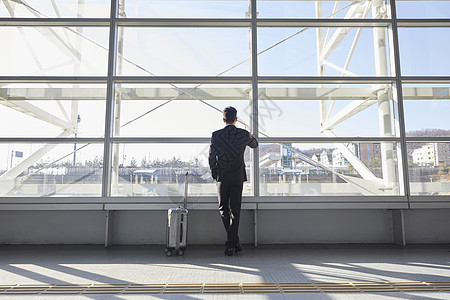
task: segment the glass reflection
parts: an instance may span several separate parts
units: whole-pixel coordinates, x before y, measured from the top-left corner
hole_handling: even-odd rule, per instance
[[[193,201],[202,196],[217,196],[216,184],[210,173],[208,162],[209,144],[114,144],[114,156],[118,158],[113,164],[112,189],[112,195],[130,197],[134,196],[167,197],[178,201],[184,192],[185,173],[189,172],[189,198]],[[251,195],[250,158],[249,150],[247,149],[244,156],[247,172],[248,181],[244,185],[243,195]]]
[[[410,185],[411,195],[450,195],[450,174],[449,170],[450,166],[450,143],[439,143],[432,142],[428,143],[408,143],[407,147],[409,155],[408,164]]]
[[[23,196],[28,197],[62,197],[101,196],[103,161],[103,145],[91,144],[0,144],[0,158],[8,157],[6,165],[0,162],[0,196],[7,197]]]
[[[264,144],[260,146],[260,191],[262,196],[380,196],[399,195],[403,194],[399,182],[399,172],[396,154],[398,145],[394,143],[366,143],[307,144],[292,143]],[[385,158],[391,154],[393,158]]]

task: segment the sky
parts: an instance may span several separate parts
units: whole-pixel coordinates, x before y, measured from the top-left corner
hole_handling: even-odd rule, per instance
[[[179,76],[187,75],[214,76],[237,64],[243,63],[222,75],[229,76],[247,76],[251,73],[248,58],[248,28],[125,28],[123,55],[125,60],[119,74],[134,76],[138,75]],[[0,49],[0,76],[17,75],[63,75],[107,76],[108,28],[83,28],[81,32],[86,38],[77,38],[76,28],[65,30],[58,28],[22,28],[0,27],[0,38],[10,41]],[[231,104],[238,108],[240,120],[248,124],[249,103],[243,94],[242,100],[194,102],[173,101],[121,129],[121,136],[196,136],[209,137],[212,131],[222,126],[220,110]],[[450,63],[447,52],[450,47],[450,39],[441,38],[450,35],[450,28],[429,29],[401,28],[399,32],[402,75],[449,75]],[[322,136],[319,132],[319,101],[280,101],[260,100],[260,123],[261,135],[274,136]],[[260,75],[317,75],[316,29],[308,29],[260,55],[258,68]],[[243,18],[248,7],[246,1],[139,1],[126,0],[126,17],[206,17]],[[448,114],[450,104],[448,96],[441,99],[422,101],[405,101],[406,130],[417,130],[425,127],[449,129]],[[0,105],[0,137],[53,137],[61,132],[58,128],[44,121],[38,120]],[[314,18],[314,1],[258,1],[259,18]],[[79,137],[101,137],[104,132],[104,118],[105,102],[101,100],[79,101]],[[337,136],[379,136],[377,106],[373,105],[335,128]],[[139,162],[141,157],[159,157],[170,158],[177,155],[186,160],[204,152],[207,145],[184,145],[180,155],[179,145],[152,146],[152,155],[145,145],[125,146],[127,160],[134,155]],[[363,29],[349,69],[358,75],[375,76],[372,29]],[[424,17],[448,17],[450,1],[398,1],[398,15],[403,18]],[[303,28],[259,28],[258,33],[258,51],[262,50],[298,32]],[[123,100],[121,115],[122,125],[165,101]],[[86,1],[83,10],[84,17],[109,17],[108,1]],[[31,154],[35,146],[2,144],[0,148],[0,170],[10,165],[10,154],[13,150]],[[337,48],[329,58],[332,63],[343,65],[356,32],[355,28]],[[60,106],[70,113],[70,100],[60,104],[52,101],[32,101],[36,105],[65,119]],[[76,1],[57,1],[60,14],[64,17],[75,17],[77,10]],[[56,16],[49,1],[28,1],[29,5],[46,16]],[[57,34],[81,52],[80,62],[63,45],[51,37]],[[100,148],[92,146],[92,151],[80,151],[79,160],[103,154]],[[57,146],[49,155],[59,156],[74,146]],[[31,16],[25,9],[16,4],[16,17]],[[334,1],[325,1],[324,16],[331,12]],[[5,4],[0,2],[0,17],[8,16]],[[341,75],[336,71],[326,66],[326,75]],[[350,102],[342,100],[336,104],[336,109]],[[193,119],[186,115],[187,110],[197,114]],[[102,89],[102,84],[82,87]],[[341,8],[352,1],[342,1]],[[287,85],[283,87],[309,87]]]

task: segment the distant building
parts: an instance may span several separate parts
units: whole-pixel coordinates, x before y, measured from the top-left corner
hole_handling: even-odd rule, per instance
[[[374,161],[381,161],[381,144],[379,143],[359,143],[355,144],[355,153],[358,158],[363,162],[367,164]]]
[[[437,165],[443,164],[450,165],[450,143],[435,143],[435,147],[437,151],[436,150],[437,155],[436,162],[437,160]]]
[[[339,149],[334,149],[332,152],[332,165],[335,167],[347,166],[348,164],[348,162],[344,155],[343,155]]]
[[[282,145],[280,148],[282,159],[282,167],[284,168],[291,169],[292,167],[292,157],[293,153],[292,148],[292,143],[284,143],[286,144],[282,144]]]
[[[438,166],[441,164],[445,164],[450,165],[450,145],[446,143],[428,143],[419,148],[413,150],[412,155],[413,162],[419,165],[424,166]]]
[[[330,165],[330,161],[329,160],[327,151],[324,150],[320,155],[320,163],[323,165],[328,166]]]
[[[319,156],[316,154],[315,153],[312,157],[312,160],[316,162],[319,162],[320,160]]]

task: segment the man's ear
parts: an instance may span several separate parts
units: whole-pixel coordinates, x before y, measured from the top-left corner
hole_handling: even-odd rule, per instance
[[[226,123],[226,119],[224,118],[223,117],[223,122]]]

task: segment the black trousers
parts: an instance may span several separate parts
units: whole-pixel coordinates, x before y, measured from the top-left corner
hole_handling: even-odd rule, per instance
[[[217,182],[218,189],[219,211],[227,234],[227,238],[226,247],[233,247],[239,243],[239,238],[238,233],[241,208],[243,185],[243,181],[233,180],[229,180],[225,181]]]

